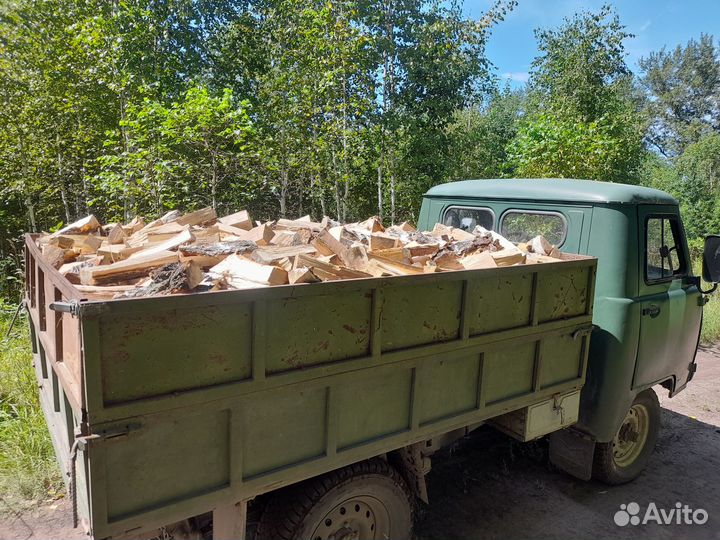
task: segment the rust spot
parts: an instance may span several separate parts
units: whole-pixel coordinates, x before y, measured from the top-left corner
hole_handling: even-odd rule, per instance
[[[345,324],[344,323],[343,328],[349,332],[353,333],[353,334],[357,332],[357,330],[353,327],[347,324]]]
[[[226,363],[226,359],[224,355],[218,353],[215,353],[208,355],[207,360],[209,363],[216,364],[222,364]]]

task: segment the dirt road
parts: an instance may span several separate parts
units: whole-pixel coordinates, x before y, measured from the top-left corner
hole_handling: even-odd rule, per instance
[[[482,428],[451,450],[433,460],[433,469],[429,477],[430,506],[422,510],[416,529],[417,540],[446,539],[585,539],[628,538],[720,539],[720,349],[705,349],[698,354],[698,372],[688,389],[672,400],[661,394],[663,424],[657,447],[646,472],[632,484],[612,488],[596,482],[581,482],[550,468],[543,443],[525,445],[519,444],[489,428]],[[71,527],[68,501],[57,501],[39,505],[30,511],[12,513],[8,508],[0,508],[0,539],[65,538],[87,538]],[[652,523],[619,527],[613,519],[621,504],[639,504],[641,518],[651,502],[667,512],[678,503],[707,511],[708,519],[704,525],[660,525]]]

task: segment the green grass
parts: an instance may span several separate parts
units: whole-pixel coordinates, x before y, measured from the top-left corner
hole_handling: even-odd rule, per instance
[[[701,336],[701,342],[706,345],[716,343],[720,338],[720,292],[717,292],[710,295],[710,301],[704,306],[703,322]]]
[[[703,322],[701,332],[701,343],[705,345],[710,345],[720,341],[720,289],[714,293],[708,295],[709,301],[704,307],[703,312]],[[693,273],[698,276],[702,274],[702,263],[701,254],[693,258]],[[711,284],[702,281],[701,289],[706,290],[711,289]]]
[[[23,500],[35,500],[55,495],[61,490],[62,480],[55,459],[50,437],[39,405],[37,388],[33,370],[26,317],[20,317],[9,337],[5,339],[15,308],[0,301],[0,496]]]

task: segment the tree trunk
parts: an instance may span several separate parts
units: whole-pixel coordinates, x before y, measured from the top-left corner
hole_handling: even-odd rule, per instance
[[[60,145],[60,138],[59,133],[56,133],[56,155],[58,174],[59,183],[61,198],[67,224],[71,222],[71,216],[67,194],[67,189],[64,170],[63,169],[63,163]]]
[[[217,213],[217,170],[216,159],[213,154],[212,161],[212,165],[211,188],[211,195],[212,207]]]
[[[287,199],[288,193],[289,175],[286,167],[284,165],[280,172],[280,186],[281,186],[279,203],[280,201],[280,214],[283,219],[287,216]]]
[[[30,197],[27,197],[25,201],[28,211],[28,216],[30,224],[30,232],[37,232],[37,227],[34,209],[34,205],[33,205]]]
[[[379,219],[382,221],[383,213],[383,188],[382,164],[380,161],[377,168],[377,185],[378,203],[377,207]]]

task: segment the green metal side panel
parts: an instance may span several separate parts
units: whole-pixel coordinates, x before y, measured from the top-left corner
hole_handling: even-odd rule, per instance
[[[140,533],[206,511],[228,501],[248,498],[430,437],[536,403],[555,394],[580,389],[585,381],[596,259],[582,258],[558,263],[380,279],[360,280],[170,297],[79,303],[83,361],[84,417],[87,433],[98,435],[79,458],[83,470],[80,500],[95,537],[103,538],[128,532]]]

